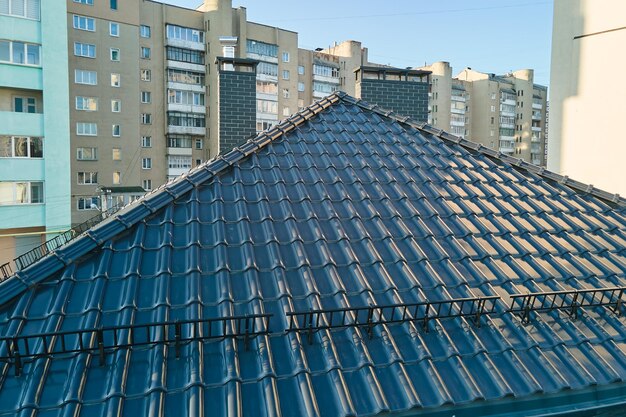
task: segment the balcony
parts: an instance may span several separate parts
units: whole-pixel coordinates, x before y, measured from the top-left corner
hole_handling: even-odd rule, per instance
[[[192,155],[192,148],[182,148],[178,147],[174,148],[169,146],[166,150],[167,155],[183,155],[188,156]]]
[[[265,62],[272,63],[278,63],[278,57],[253,53],[248,52],[246,55],[247,58]]]
[[[532,132],[542,132],[542,127],[538,126],[532,126],[531,129]]]
[[[541,110],[543,107],[541,103],[534,103],[533,101],[532,108],[532,109],[539,110]]]
[[[21,89],[38,90],[43,90],[43,75],[41,67],[37,67],[13,64],[6,64],[2,63],[0,66],[0,77],[3,87],[17,88]]]
[[[198,72],[205,73],[206,71],[205,65],[190,63],[180,61],[172,60],[166,60],[166,64],[167,68],[171,68],[187,70]]]
[[[0,205],[0,229],[7,229],[27,227],[40,227],[45,226],[45,204],[21,204],[17,205]]]
[[[45,177],[45,166],[43,158],[0,158],[0,179],[7,181],[17,180],[22,181],[43,181]]]
[[[314,73],[312,78],[314,82],[315,81],[316,81],[324,83],[340,85],[340,81],[339,77],[325,76],[315,74]]]
[[[192,41],[175,39],[166,38],[165,43],[166,46],[171,46],[180,48],[196,50],[200,51],[204,51],[205,47],[204,43]]]
[[[42,113],[24,113],[0,111],[0,134],[8,134],[20,136],[44,136],[44,118]]]
[[[168,103],[167,108],[168,111],[173,111],[189,113],[195,113],[206,114],[206,106],[199,106],[187,104],[182,104]]]
[[[182,134],[189,135],[206,136],[206,128],[204,127],[180,126],[168,125],[167,129],[167,133],[172,134]]]
[[[169,81],[168,83],[167,81],[167,88],[169,89],[189,91],[200,92],[205,92],[206,90],[205,85],[193,84],[181,83],[177,82],[173,82]]]
[[[177,177],[189,171],[191,169],[185,168],[168,168],[168,169],[167,173],[168,177]]]

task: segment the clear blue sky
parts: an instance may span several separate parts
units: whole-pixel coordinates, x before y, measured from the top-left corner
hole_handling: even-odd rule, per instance
[[[401,67],[417,66],[438,61],[450,61],[455,74],[467,66],[483,72],[504,73],[514,69],[530,68],[535,69],[535,83],[549,85],[549,75],[553,1],[549,0],[395,0],[380,1],[366,0],[233,0],[233,7],[243,6],[247,8],[249,20],[299,32],[299,47],[310,49],[328,46],[335,42],[351,39],[361,41],[369,50],[370,61]],[[203,0],[165,0],[169,3],[191,8],[197,7]]]

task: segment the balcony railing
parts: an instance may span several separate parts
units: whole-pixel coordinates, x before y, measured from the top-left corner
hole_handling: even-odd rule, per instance
[[[84,222],[60,234],[40,245],[6,263],[0,265],[0,282],[5,280],[17,272],[26,268],[53,251],[67,243],[119,210],[122,206],[116,206],[91,218]]]

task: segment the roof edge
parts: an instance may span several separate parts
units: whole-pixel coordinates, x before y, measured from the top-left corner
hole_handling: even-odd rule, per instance
[[[221,154],[174,179],[165,183],[131,203],[66,244],[56,249],[26,268],[17,272],[11,277],[0,283],[0,305],[5,304],[29,288],[45,279],[101,245],[107,240],[127,230],[184,194],[190,191],[241,160],[249,156],[339,101],[341,96],[335,93],[304,108],[270,129],[261,133],[225,154]]]
[[[402,116],[394,112],[352,97],[343,92],[336,93],[343,100],[373,112],[390,118],[419,130],[435,136],[442,140],[456,144],[472,152],[478,152],[491,158],[539,176],[546,179],[558,182],[570,188],[576,192],[584,194],[590,194],[608,203],[615,204],[622,207],[626,207],[626,198],[622,197],[617,193],[613,193],[597,188],[590,184],[571,179],[566,175],[562,175],[525,161],[521,159],[507,155],[478,143],[465,139],[429,125],[426,123],[420,123],[407,116]]]

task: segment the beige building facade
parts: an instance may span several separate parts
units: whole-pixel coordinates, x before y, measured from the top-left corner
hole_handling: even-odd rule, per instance
[[[547,87],[533,83],[533,70],[518,70],[502,76],[480,72],[468,67],[453,77],[451,65],[446,62],[438,62],[419,68],[431,71],[431,90],[429,100],[429,123],[436,127],[486,146],[535,164],[545,166],[546,162],[545,148],[547,115]]]
[[[552,170],[607,191],[626,195],[626,165],[624,161],[626,142],[622,137],[621,121],[624,117],[624,97],[626,93],[626,84],[617,81],[626,70],[626,58],[622,52],[626,41],[626,2],[619,0],[555,0],[554,7],[551,70],[551,83],[548,168]]]

